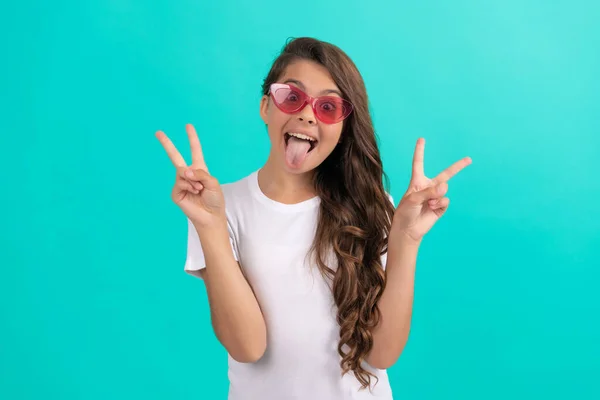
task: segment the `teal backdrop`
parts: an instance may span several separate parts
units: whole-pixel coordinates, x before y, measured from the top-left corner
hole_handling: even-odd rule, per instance
[[[389,375],[397,399],[600,399],[600,299],[600,219],[598,215],[600,128],[600,4],[596,1],[365,1],[293,2],[263,1],[107,1],[10,2],[1,6],[2,50],[0,104],[1,160],[0,399],[225,399],[227,394],[227,359],[211,328],[204,284],[183,272],[187,237],[185,217],[169,198],[175,172],[153,133],[160,129],[170,135],[186,157],[190,155],[184,128],[187,122],[197,127],[211,172],[223,182],[234,182],[262,166],[270,145],[258,113],[260,85],[276,55],[289,37],[312,36],[338,44],[354,59],[365,78],[391,192],[397,200],[407,187],[415,139],[426,138],[425,167],[429,177],[466,155],[474,162],[450,182],[451,207],[423,242],[418,261],[413,323],[409,344]]]

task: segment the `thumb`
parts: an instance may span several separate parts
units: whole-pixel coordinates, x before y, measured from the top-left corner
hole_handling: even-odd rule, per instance
[[[439,198],[444,196],[447,191],[448,185],[444,182],[436,185],[430,186],[420,191],[416,192],[412,194],[412,201],[416,204],[422,204],[429,200]]]
[[[186,169],[183,169],[181,173],[182,178],[194,182],[200,182],[205,189],[210,190],[214,190],[219,188],[219,184],[216,178],[210,175],[206,170],[202,169],[197,169],[190,168]]]

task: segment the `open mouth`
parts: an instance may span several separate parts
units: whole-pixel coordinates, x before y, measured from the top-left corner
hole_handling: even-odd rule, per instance
[[[291,132],[287,132],[284,136],[285,143],[287,147],[291,138],[294,138],[291,140],[298,140],[307,142],[310,146],[307,152],[307,153],[311,151],[315,148],[318,143],[318,140],[307,135],[306,135],[299,133]]]

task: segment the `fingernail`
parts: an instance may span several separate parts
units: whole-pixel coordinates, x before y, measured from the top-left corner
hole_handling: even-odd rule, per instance
[[[194,177],[194,175],[192,171],[188,169],[185,174],[186,174],[187,177],[192,178]]]
[[[443,193],[444,189],[443,184],[439,184],[441,185],[438,185],[437,191],[439,194]]]

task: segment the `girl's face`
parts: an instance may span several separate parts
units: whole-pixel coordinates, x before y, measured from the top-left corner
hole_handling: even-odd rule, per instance
[[[271,143],[270,158],[275,164],[280,166],[288,172],[298,174],[307,172],[312,170],[322,163],[331,153],[339,142],[343,126],[343,121],[331,124],[327,124],[316,118],[312,106],[308,104],[294,114],[285,113],[278,108],[270,96],[263,96],[260,106],[261,118],[267,126]],[[277,83],[286,83],[313,97],[324,96],[334,96],[341,99],[341,92],[334,82],[326,68],[319,64],[306,60],[299,60],[289,65]],[[322,107],[329,111],[332,103],[323,103]]]

